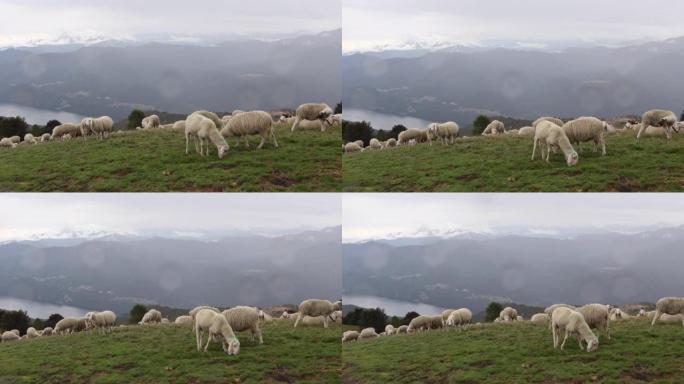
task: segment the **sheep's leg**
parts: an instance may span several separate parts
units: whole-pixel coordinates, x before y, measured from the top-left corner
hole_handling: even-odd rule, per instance
[[[249,147],[248,135],[244,135],[243,138],[245,145],[246,148],[250,148]]]
[[[600,144],[602,148],[602,156],[605,156],[606,154],[606,150],[605,139],[601,137]]]
[[[186,141],[186,145],[185,154],[187,155],[189,151],[189,138],[187,134],[185,135]]]
[[[328,324],[327,320],[328,316],[325,316],[323,320],[324,326],[324,328],[328,328]]]
[[[262,136],[260,144],[258,145],[257,149],[261,149],[266,141],[267,138],[263,136]]]
[[[300,118],[298,117],[296,117],[295,121],[292,126],[291,131],[292,132],[296,131],[295,130],[298,126],[300,122]]]
[[[274,145],[277,149],[279,146],[276,139],[275,133],[273,128],[271,128],[270,133],[273,140]]]
[[[298,315],[296,320],[294,324],[294,328],[296,328],[300,320],[303,316],[302,315]]]
[[[568,333],[569,333],[567,329],[565,331],[565,335],[562,343],[560,347],[561,350],[565,349],[564,348],[565,342],[566,342],[568,337]]]
[[[193,326],[196,337],[196,341],[197,351],[200,351],[201,349],[201,345],[202,335],[200,330],[198,327],[194,327],[194,324]]]
[[[534,160],[538,140],[534,140],[533,151],[532,155],[531,160]]]
[[[642,133],[645,129],[646,128],[644,124],[642,124],[637,134],[637,138],[636,136],[637,142],[638,142],[642,134]]]
[[[653,318],[651,325],[651,327],[653,327],[657,320],[661,314],[661,313],[657,308]]]
[[[552,329],[552,336],[554,348],[555,350],[558,346],[558,331],[557,327],[553,326]]]
[[[207,342],[204,348],[204,352],[207,352],[208,348],[209,345],[212,339],[213,338],[211,334],[209,334],[209,336],[207,340]]]

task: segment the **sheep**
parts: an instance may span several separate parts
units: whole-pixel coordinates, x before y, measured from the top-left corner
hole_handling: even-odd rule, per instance
[[[331,117],[331,122],[334,124],[341,124],[343,119],[343,115],[341,114],[333,114]]]
[[[428,137],[428,141],[432,144],[433,137],[438,139],[444,144],[453,144],[455,140],[459,134],[459,128],[458,124],[452,121],[442,123],[433,123],[429,125],[427,129]]]
[[[342,339],[342,343],[354,341],[358,339],[360,335],[358,331],[349,330],[344,332],[343,333]]]
[[[444,326],[441,315],[437,315],[433,316],[430,316],[430,321],[428,330],[436,329],[440,329]]]
[[[666,129],[666,135],[668,140],[670,140],[672,130],[678,131],[678,127],[676,126],[677,120],[676,116],[673,111],[666,110],[654,109],[646,112],[642,115],[641,126],[637,134],[637,142],[645,129],[650,126],[658,127],[662,127]]]
[[[161,321],[162,324],[169,324],[170,322],[171,321],[167,318],[162,318]]]
[[[1,139],[0,140],[0,147],[2,147],[13,148],[17,146],[17,144],[12,142],[10,138],[3,138]]]
[[[374,149],[382,149],[383,147],[380,141],[376,138],[372,138],[369,143],[369,148]]]
[[[44,337],[51,336],[53,333],[53,328],[51,327],[47,327],[40,331],[41,336]]]
[[[394,138],[389,138],[385,143],[385,145],[384,145],[386,148],[391,147],[396,147],[397,145],[397,140]]]
[[[360,339],[375,338],[379,337],[374,328],[370,327],[362,330],[357,338]]]
[[[103,139],[112,131],[113,127],[113,120],[108,116],[102,116],[97,118],[85,118],[81,121],[80,126],[80,132],[81,136],[85,139],[87,135],[91,132],[99,139]]]
[[[395,334],[406,334],[408,329],[408,325],[400,325],[396,330]]]
[[[524,321],[524,317],[519,315],[518,315],[515,320],[516,321],[520,322],[523,321]]]
[[[561,307],[554,310],[551,316],[552,331],[554,348],[557,348],[560,341],[561,334],[564,333],[564,338],[560,348],[562,350],[569,335],[575,336],[578,341],[581,349],[583,341],[587,343],[587,352],[595,351],[598,347],[599,341],[586,322],[582,314],[566,307]]]
[[[185,127],[186,149],[185,153],[188,154],[189,150],[189,141],[191,137],[194,138],[196,150],[202,156],[204,156],[202,147],[205,140],[207,144],[207,156],[209,153],[209,145],[208,140],[211,140],[215,144],[218,149],[218,156],[221,160],[229,148],[228,144],[218,130],[216,125],[212,119],[205,117],[201,112],[195,112],[188,117],[186,121]]]
[[[323,325],[327,317],[325,316],[303,316],[301,319],[301,324],[304,326],[312,326],[319,327]],[[297,320],[299,315],[300,314],[295,314],[297,315],[293,315],[293,319]]]
[[[290,315],[287,311],[283,311],[283,312],[280,317],[282,319],[287,319],[291,316]]]
[[[546,155],[545,160],[548,164],[551,147],[560,147],[566,157],[566,161],[569,167],[577,164],[579,157],[577,153],[572,146],[563,128],[551,122],[543,121],[536,126],[535,130],[533,151],[531,160],[534,160],[537,145],[540,145],[541,156],[544,160],[544,149],[546,146]]]
[[[54,330],[54,333],[58,334],[73,333],[85,330],[87,327],[86,318],[65,318],[56,323]]]
[[[298,312],[300,314],[294,324],[295,329],[303,316],[310,316],[314,317],[319,316],[324,316],[324,328],[328,327],[327,321],[329,316],[335,322],[334,312],[341,309],[341,301],[334,302],[334,303],[327,300],[311,299],[301,301]]]
[[[401,145],[408,144],[410,140],[416,140],[416,142],[423,141],[427,141],[427,132],[416,128],[410,128],[406,130],[399,133],[398,138],[398,144]]]
[[[259,339],[259,344],[263,344],[263,339],[261,331],[259,327],[259,313],[256,308],[244,306],[237,306],[221,312],[228,322],[228,323],[235,332],[250,331],[252,336],[252,340],[254,341],[255,336]],[[244,115],[245,114],[241,114],[237,117]]]
[[[451,312],[448,317],[447,321],[445,323],[449,326],[466,326],[471,323],[472,317],[472,313],[469,309],[465,308],[461,308]]]
[[[29,327],[26,332],[26,337],[29,338],[36,338],[41,336],[41,334],[37,332],[35,328],[33,327]]]
[[[37,141],[34,135],[30,133],[28,133],[24,135],[24,142],[28,143],[29,144],[37,144]]]
[[[64,139],[64,136],[68,134],[73,137],[79,135],[80,135],[80,127],[74,124],[66,123],[57,126],[53,128],[51,135],[53,139],[60,138]]]
[[[21,140],[22,139],[18,136],[17,135],[9,137],[10,141],[15,144],[18,144]]]
[[[659,127],[649,126],[642,131],[642,136],[649,137],[667,137],[667,129],[663,127]]]
[[[390,324],[389,324],[385,326],[385,334],[389,336],[394,334],[396,330],[394,326]]]
[[[172,130],[178,132],[185,132],[185,127],[186,121],[184,120],[181,120],[174,122]]]
[[[496,135],[503,134],[505,133],[505,129],[504,125],[501,121],[497,120],[494,120],[488,125],[482,133],[483,136]]]
[[[554,124],[559,126],[563,126],[565,124],[564,123],[561,119],[553,117],[540,117],[532,123],[532,128],[536,128],[538,124],[544,121],[552,122]]]
[[[280,116],[278,123],[281,124],[289,126],[292,126],[296,119],[296,117],[290,117]],[[300,122],[300,127],[302,123],[309,120],[304,120]]]
[[[143,317],[141,321],[137,324],[141,325],[153,323],[160,323],[162,318],[162,316],[161,312],[155,309],[150,309]]]
[[[443,323],[446,324],[448,319],[451,314],[451,313],[455,311],[455,309],[447,309],[441,312],[443,313],[441,314]]]
[[[209,333],[207,343],[204,348],[204,352],[207,352],[208,347],[211,340],[221,340],[224,352],[229,355],[235,355],[239,354],[240,347],[240,343],[224,315],[217,313],[210,309],[201,309],[196,313],[195,322],[195,331],[197,350],[200,351],[203,339],[204,333]]]
[[[153,114],[143,118],[141,124],[143,129],[147,130],[148,129],[152,129],[160,127],[161,123],[160,124],[160,119],[158,115]]]
[[[418,331],[428,330],[430,326],[431,322],[431,317],[424,315],[419,315],[411,320],[406,331],[408,333],[412,333]],[[440,318],[441,320],[441,315]]]
[[[185,315],[180,315],[182,316],[178,316],[174,321],[174,324],[185,325],[191,324],[193,323],[193,319],[191,316]]]
[[[675,315],[684,315],[684,297],[666,297],[659,299],[656,303],[656,311],[653,319],[651,323],[651,327],[653,327],[655,323],[662,314]],[[683,316],[682,324],[684,327],[684,316]]]
[[[20,336],[20,331],[17,329],[13,329],[9,332],[11,332],[17,335],[18,336]]]
[[[51,140],[51,134],[49,133],[45,133],[40,136],[40,141],[43,142],[47,142]]]
[[[344,152],[347,153],[352,153],[364,151],[362,150],[364,149],[354,142],[350,142],[344,145]]]
[[[116,315],[111,311],[104,311],[102,312],[94,312],[90,313],[85,316],[87,323],[90,328],[101,328],[105,332],[111,332],[112,328],[116,323]]]
[[[6,342],[16,341],[20,339],[20,336],[16,335],[15,333],[10,331],[5,331],[0,337],[0,338],[3,343]]]
[[[238,147],[240,138],[243,138],[246,146],[249,147],[248,136],[256,134],[261,135],[261,142],[256,149],[261,149],[270,135],[274,145],[277,149],[278,145],[275,135],[272,118],[267,112],[261,111],[252,111],[241,113],[224,123],[223,128],[219,131],[224,138],[231,137],[238,137]]]
[[[658,319],[659,322],[666,323],[683,323],[684,321],[684,315],[681,314],[677,315],[670,315],[665,313],[661,315],[660,315]]]
[[[326,129],[326,125],[332,125],[331,117],[334,111],[325,103],[307,103],[301,105],[296,109],[295,116],[296,117],[291,129],[293,133],[302,120],[319,120],[321,124],[321,130],[323,133]]]
[[[544,313],[538,313],[536,314],[535,314],[531,317],[530,322],[534,324],[544,325],[548,324],[550,320],[550,316],[548,314]]]
[[[582,314],[589,327],[606,333],[608,339],[610,340],[609,313],[608,307],[602,304],[588,304],[576,309],[576,311]]]
[[[609,319],[614,321],[617,320],[626,319],[630,317],[629,315],[618,308],[611,308],[609,311]]]
[[[237,109],[239,110],[234,110],[231,115],[232,117],[237,116],[246,112],[244,111]]]
[[[604,136],[604,132],[607,128],[607,123],[595,117],[581,117],[565,123],[562,127],[571,144],[573,143],[577,144],[581,154],[582,151],[580,143],[593,140],[594,142],[594,152],[596,152],[599,144],[602,148],[602,155],[605,156],[606,152]]]
[[[576,307],[571,305],[565,304],[553,304],[545,309],[544,312],[546,314],[550,316],[556,308],[563,307],[569,308],[574,310]]]
[[[357,140],[353,142],[355,144],[362,148],[364,148],[365,147],[364,142],[363,140]]]
[[[505,322],[512,321],[516,320],[518,314],[517,310],[511,307],[507,307],[500,311],[499,318],[503,321]]]

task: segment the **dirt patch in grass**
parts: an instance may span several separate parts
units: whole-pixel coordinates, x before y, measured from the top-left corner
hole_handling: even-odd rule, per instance
[[[649,366],[647,365],[637,363],[633,365],[630,369],[626,371],[621,375],[621,379],[625,382],[651,382],[663,377],[664,375],[651,371]]]
[[[287,188],[297,183],[297,180],[287,176],[287,172],[280,169],[274,168],[270,175],[266,176],[264,181],[269,184],[279,187],[283,187]]]
[[[289,383],[293,383],[296,381],[286,373],[286,368],[282,366],[275,367],[272,371],[266,374],[267,380],[268,382]]]
[[[478,368],[481,368],[493,365],[495,364],[495,361],[491,360],[481,360],[469,364],[470,366]]]
[[[480,176],[476,174],[470,173],[471,174],[466,174],[458,176],[455,179],[462,182],[467,182],[475,180],[479,178],[480,178]]]
[[[122,371],[126,371],[134,368],[136,365],[135,363],[129,362],[130,363],[125,363],[114,366],[113,368]]]

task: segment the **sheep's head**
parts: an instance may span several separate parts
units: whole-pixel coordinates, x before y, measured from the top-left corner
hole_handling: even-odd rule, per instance
[[[329,107],[327,107],[320,111],[318,115],[319,119],[328,119],[333,113],[332,109]]]
[[[230,148],[226,145],[222,145],[219,147],[218,154],[219,159],[222,159],[229,149]]]
[[[579,159],[578,153],[576,151],[573,151],[567,156],[566,161],[568,166],[573,166],[577,164]]]
[[[672,116],[666,116],[659,121],[659,125],[663,127],[674,127],[676,124],[676,119]]]
[[[587,344],[587,349],[586,347],[587,352],[592,352],[597,350],[599,345],[598,337],[593,339],[589,340]]]
[[[224,340],[222,344],[222,347],[225,353],[229,355],[238,355],[240,350],[240,344],[239,340],[235,339],[231,339],[229,340]]]

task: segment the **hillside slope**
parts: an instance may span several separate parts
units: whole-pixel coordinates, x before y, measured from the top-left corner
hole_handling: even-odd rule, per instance
[[[235,140],[230,140],[230,150],[222,160],[218,159],[216,148],[212,146],[210,158],[202,158],[191,149],[191,154],[185,156],[185,140],[183,134],[174,132],[149,132],[137,131],[103,141],[89,139],[85,144],[80,140],[61,141],[0,151],[0,191],[81,191],[141,192],[186,191],[200,192],[241,191],[339,191],[341,181],[340,162],[341,128],[335,125],[324,133],[316,131],[301,131],[290,133],[288,127],[280,127],[275,131],[280,148],[274,149],[270,141],[259,151],[255,147],[259,142],[256,137],[251,137],[251,148],[235,147]]]
[[[684,375],[684,341],[681,324],[660,324],[651,329],[647,319],[632,319],[611,323],[611,341],[601,336],[598,351],[590,353],[580,350],[574,340],[569,340],[563,351],[553,349],[550,331],[544,326],[522,323],[475,326],[464,332],[452,330],[389,337],[343,344],[343,382],[348,383],[587,383],[599,382],[604,383],[681,382]]]
[[[293,329],[291,322],[267,324],[263,329],[264,345],[251,341],[247,332],[236,334],[242,343],[239,356],[229,356],[223,353],[218,343],[212,343],[207,353],[197,352],[194,336],[189,326],[163,325],[141,327],[135,326],[117,329],[110,335],[81,333],[68,336],[57,336],[0,344],[0,381],[10,383],[150,383],[154,382],[177,383],[224,383],[327,382],[332,383],[339,382],[341,361],[340,354],[340,326],[334,326],[328,329],[308,327]]]

